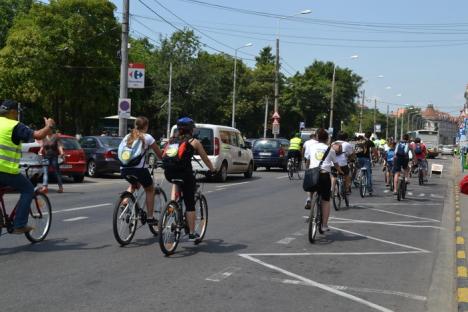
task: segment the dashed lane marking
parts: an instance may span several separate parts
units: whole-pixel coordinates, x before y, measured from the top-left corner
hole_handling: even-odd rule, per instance
[[[296,239],[295,237],[288,237],[284,238],[276,242],[276,243],[281,244],[288,244]]]
[[[216,186],[216,188],[223,188],[235,186],[245,184],[251,183],[249,182],[239,182],[237,183],[226,184],[222,185]]]
[[[284,176],[281,176],[275,178],[277,179],[281,179],[288,178],[288,175]]]
[[[67,219],[62,220],[65,222],[72,222],[81,220],[88,219],[88,217],[84,216],[80,216],[82,217],[78,217]]]
[[[406,193],[410,196],[413,196],[413,192],[408,192]]]
[[[227,268],[206,278],[205,280],[214,282],[218,282],[227,278],[234,274],[235,272],[240,270],[240,268],[238,267],[227,267]]]
[[[421,220],[425,220],[435,222],[441,222],[438,220],[429,218],[421,217],[416,216],[412,215],[397,213],[385,210],[373,208],[370,208],[370,210],[378,211],[384,213],[395,215],[403,216],[417,219]],[[427,205],[426,203],[425,205]]]
[[[87,206],[72,208],[61,210],[53,211],[53,214],[58,213],[74,211],[76,211],[90,209],[102,207],[109,206],[113,205],[110,203],[102,203],[104,204],[99,204],[95,205]]]

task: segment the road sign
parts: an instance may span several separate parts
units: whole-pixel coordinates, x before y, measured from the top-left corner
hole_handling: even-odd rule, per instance
[[[273,121],[272,128],[272,132],[274,135],[278,135],[280,132],[280,125],[277,121],[276,123],[274,122]]]
[[[380,124],[376,124],[375,127],[375,131],[376,133],[380,133],[381,131],[381,125]]]
[[[131,63],[129,64],[128,73],[128,88],[132,88],[136,89],[140,88],[144,88],[145,74],[145,68],[144,64],[138,63]]]
[[[127,118],[127,119],[131,117],[131,99],[126,98],[124,99],[119,99],[118,108],[118,112],[119,118]]]

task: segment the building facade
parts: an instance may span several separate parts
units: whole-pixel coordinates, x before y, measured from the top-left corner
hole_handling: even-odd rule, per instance
[[[429,104],[426,109],[421,112],[421,114],[424,119],[424,129],[427,130],[439,131],[439,144],[455,144],[455,140],[457,136],[458,130],[458,118],[450,115],[450,114],[436,110],[432,104]]]

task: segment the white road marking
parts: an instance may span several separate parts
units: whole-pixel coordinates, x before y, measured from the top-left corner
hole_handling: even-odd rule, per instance
[[[212,191],[206,191],[205,194],[208,194],[214,192]]]
[[[383,193],[387,193],[391,191],[387,189],[383,191],[385,192]]]
[[[410,215],[398,213],[393,212],[379,209],[373,208],[369,209],[371,210],[378,211],[384,213],[385,213],[402,216],[418,219],[423,220],[431,221],[440,223],[440,221],[438,220],[429,218],[421,217]]]
[[[243,184],[247,184],[251,182],[238,182],[240,183],[235,183],[227,184],[216,186],[216,188],[223,188],[228,187],[235,186]]]
[[[407,293],[388,290],[374,289],[357,287],[353,287],[338,285],[326,285],[332,288],[340,290],[346,290],[358,292],[369,293],[374,293],[399,296],[410,299],[421,301],[426,301],[428,297]],[[312,286],[302,281],[285,279],[279,281],[286,284],[309,286]]]
[[[206,278],[205,280],[216,282],[218,282],[227,278],[231,276],[235,272],[240,270],[240,268],[236,267],[227,267],[227,268]]]
[[[408,192],[407,193],[409,196],[413,196],[413,193],[412,192]]]
[[[290,177],[287,175],[285,176],[281,176],[275,178],[277,179],[282,179]]]
[[[335,224],[352,223],[357,224],[355,223],[376,224],[391,226],[403,227],[422,228],[426,228],[443,229],[442,227],[429,225],[416,225],[411,223],[422,222],[434,222],[432,221],[405,221],[395,222],[389,221],[387,222],[377,221],[361,220],[349,219],[345,219],[341,220],[335,221],[330,221]]]
[[[284,238],[276,242],[276,243],[281,244],[288,244],[297,238],[291,237],[287,237],[285,238]]]
[[[419,193],[419,197],[424,197],[425,195],[425,193],[421,193],[420,195]]]
[[[306,234],[307,230],[303,229],[305,230],[298,231],[292,234],[294,236],[302,236]]]
[[[430,251],[419,248],[404,244],[402,244],[386,240],[385,240],[371,236],[350,231],[334,227],[330,227],[330,228],[347,233],[353,234],[354,235],[363,237],[385,243],[398,246],[415,250],[425,253],[430,253]]]
[[[65,222],[70,222],[77,221],[81,220],[88,219],[88,217],[82,216],[83,217],[78,217],[67,219],[62,220]]]
[[[434,194],[430,194],[430,197],[440,199],[444,198],[444,196]]]
[[[254,256],[288,256],[286,257],[295,256],[336,256],[334,255],[341,256],[355,256],[378,255],[392,255],[415,254],[421,254],[426,252],[418,251],[402,251],[386,252],[381,252],[314,252],[292,253],[250,253],[245,255]]]
[[[440,206],[443,204],[442,202],[438,203],[403,203],[405,204],[401,203],[373,203],[363,202],[359,202],[354,205],[377,206],[421,206]]]
[[[294,273],[288,271],[276,266],[267,263],[253,257],[247,254],[240,254],[240,256],[251,261],[271,269],[279,272],[296,279],[304,282],[311,286],[316,287],[334,294],[351,300],[367,306],[382,312],[389,312],[393,310],[391,310],[384,307],[350,294],[346,293],[342,291],[314,281]]]
[[[89,206],[80,207],[72,208],[61,210],[53,211],[53,214],[58,213],[65,212],[76,211],[89,209],[102,207],[106,206],[110,206],[113,204],[109,203],[103,203],[105,204],[101,204]]]

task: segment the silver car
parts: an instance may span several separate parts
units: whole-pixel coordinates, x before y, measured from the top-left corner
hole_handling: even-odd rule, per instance
[[[441,154],[444,155],[454,155],[454,149],[452,145],[443,145],[441,149]]]

